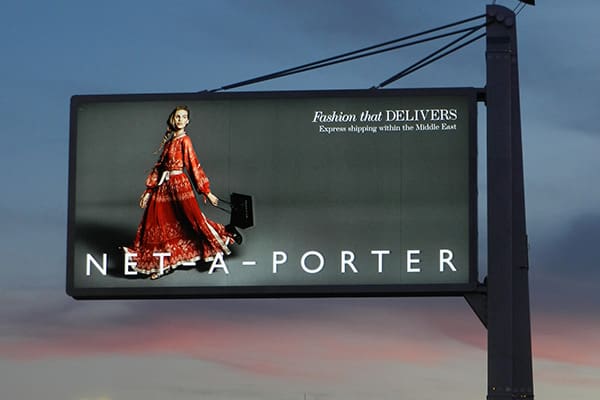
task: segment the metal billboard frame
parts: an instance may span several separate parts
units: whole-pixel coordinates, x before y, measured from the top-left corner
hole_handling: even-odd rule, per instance
[[[482,88],[435,88],[433,89],[388,89],[342,90],[274,91],[264,92],[228,92],[218,93],[204,92],[192,93],[92,95],[77,95],[72,97],[71,102],[69,165],[69,201],[67,247],[67,294],[77,299],[147,299],[170,298],[274,298],[331,297],[379,297],[402,296],[462,296],[466,293],[481,293],[481,285],[478,281],[477,225],[477,103],[480,99]],[[200,287],[196,286],[125,288],[79,288],[75,286],[73,273],[74,269],[73,249],[74,233],[75,186],[77,135],[77,110],[79,106],[92,103],[148,102],[165,100],[183,102],[195,100],[316,98],[325,96],[330,98],[375,97],[450,96],[467,98],[469,106],[469,173],[469,263],[468,282],[463,284],[347,285],[284,285],[221,287]]]

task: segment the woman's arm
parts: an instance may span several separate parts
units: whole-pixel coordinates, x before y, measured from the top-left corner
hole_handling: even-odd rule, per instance
[[[191,179],[197,191],[207,197],[212,204],[214,204],[214,198],[218,203],[218,198],[211,193],[209,180],[198,160],[190,138],[187,136],[183,138],[183,155],[184,167],[189,173]]]
[[[159,171],[160,162],[157,162],[151,171],[148,175],[145,182],[146,189],[140,197],[139,201],[139,205],[142,209],[146,208],[148,202],[150,198],[152,191],[158,186],[159,180],[159,176],[158,169]]]

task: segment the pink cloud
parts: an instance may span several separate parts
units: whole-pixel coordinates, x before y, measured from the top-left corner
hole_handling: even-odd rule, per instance
[[[96,320],[89,316],[85,325],[76,324],[81,318],[64,319],[54,327],[48,318],[43,330],[25,335],[11,334],[0,338],[0,357],[17,360],[88,357],[99,355],[154,355],[169,354],[200,359],[263,375],[315,378],[331,378],[324,368],[311,368],[316,363],[322,365],[342,365],[365,362],[392,362],[417,364],[425,366],[438,364],[462,355],[464,349],[456,343],[485,351],[487,332],[467,305],[460,299],[435,301],[428,305],[411,304],[410,300],[389,302],[373,300],[343,302],[315,312],[318,302],[301,303],[309,309],[287,314],[285,305],[273,315],[248,307],[245,314],[193,313],[189,308],[182,312],[175,312],[179,307],[166,307],[146,318],[138,313],[129,318],[129,314],[120,310],[116,318],[104,315]],[[586,366],[599,366],[600,323],[586,316],[546,314],[538,314],[533,316],[533,340],[534,354],[538,358]]]
[[[565,314],[547,313],[533,313],[532,318],[532,348],[534,357],[542,359],[584,366],[600,367],[600,320],[594,318],[590,315]],[[446,314],[438,313],[432,318],[432,322],[440,332],[457,341],[485,351],[487,347],[487,332],[475,317],[468,312],[462,313],[455,312]]]
[[[264,320],[257,324],[201,318],[190,318],[162,316],[149,323],[83,332],[65,330],[63,335],[45,338],[6,338],[0,341],[0,357],[24,361],[51,358],[70,358],[110,354],[131,355],[149,355],[172,354],[201,359],[261,374],[280,376],[303,376],[309,378],[332,378],[331,374],[327,376],[323,375],[323,369],[317,368],[314,372],[309,366],[315,363],[331,364],[363,362],[393,361],[426,365],[439,362],[451,356],[452,351],[441,344],[432,344],[429,338],[398,330],[398,335],[391,335],[388,329],[396,329],[384,326],[355,327],[356,320],[346,321],[342,317],[333,323],[306,319],[295,321]]]
[[[544,313],[536,315],[533,321],[533,350],[535,357],[578,365],[600,367],[600,320],[590,315],[562,315]]]

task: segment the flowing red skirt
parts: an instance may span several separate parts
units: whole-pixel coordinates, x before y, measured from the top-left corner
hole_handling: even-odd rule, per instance
[[[231,254],[228,245],[234,241],[223,225],[207,219],[199,208],[192,185],[185,173],[172,176],[152,193],[137,231],[135,240],[132,248],[123,247],[126,253],[136,253],[131,259],[136,263],[135,270],[144,274],[168,272],[180,265],[201,260],[211,262],[218,253]],[[163,261],[162,272],[160,267],[161,257]]]

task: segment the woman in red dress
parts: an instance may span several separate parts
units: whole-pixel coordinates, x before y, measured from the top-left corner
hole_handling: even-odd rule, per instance
[[[229,246],[233,241],[241,242],[241,237],[234,227],[227,227],[206,218],[199,208],[193,187],[214,206],[218,205],[219,199],[211,193],[209,181],[199,163],[190,138],[186,133],[185,129],[189,122],[189,109],[185,106],[178,106],[171,113],[167,121],[168,128],[161,145],[162,151],[158,161],[146,179],[146,189],[140,198],[139,206],[145,210],[137,231],[135,240],[132,248],[123,247],[125,252],[131,254],[132,259],[136,264],[133,269],[154,279],[171,272],[181,264],[192,265],[199,260],[210,262],[220,253],[226,255],[230,254]]]

